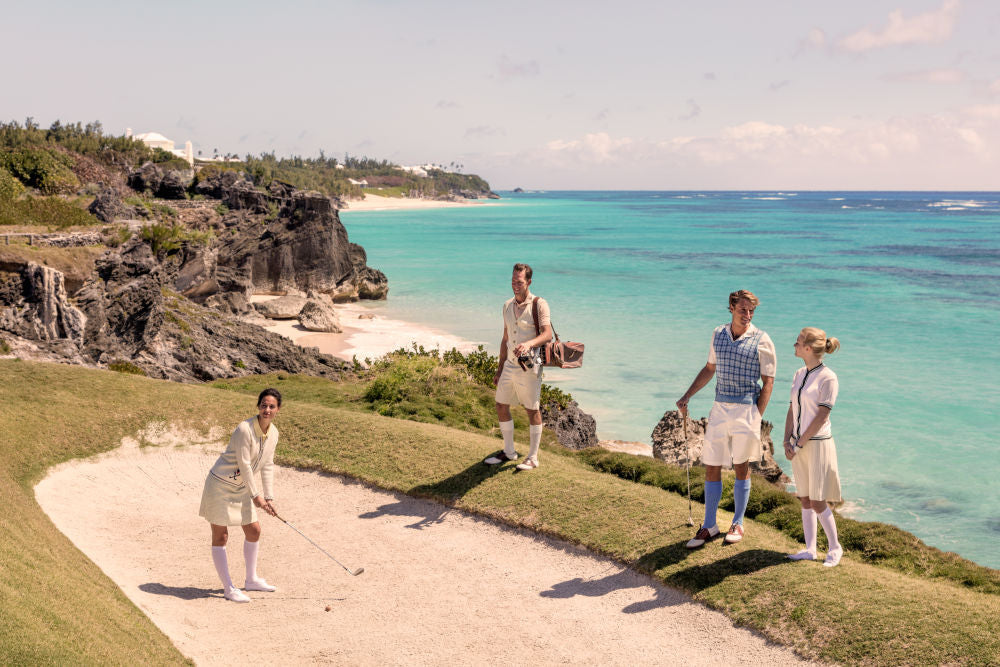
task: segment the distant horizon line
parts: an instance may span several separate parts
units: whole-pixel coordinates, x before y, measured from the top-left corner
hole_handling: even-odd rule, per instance
[[[516,186],[521,188],[524,194],[544,192],[695,192],[738,193],[743,192],[785,194],[800,193],[826,193],[830,192],[879,193],[952,193],[991,194],[1000,195],[1000,190],[960,190],[938,189],[806,189],[783,188],[763,189],[736,189],[716,188],[688,189],[647,189],[643,188],[615,189],[592,188],[584,189],[549,188],[525,188],[521,186]],[[493,192],[514,192],[515,188],[494,188]]]

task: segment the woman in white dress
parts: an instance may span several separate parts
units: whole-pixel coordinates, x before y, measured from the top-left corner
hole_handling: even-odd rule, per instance
[[[828,540],[828,550],[824,565],[831,568],[839,564],[844,550],[838,540],[835,518],[828,503],[838,503],[842,501],[836,449],[829,418],[837,398],[839,386],[836,374],[823,363],[823,355],[837,351],[840,346],[837,338],[828,338],[823,330],[813,327],[805,327],[795,342],[795,355],[804,361],[804,366],[797,371],[793,378],[790,403],[785,423],[784,446],[786,456],[792,463],[796,494],[800,500],[806,549],[788,556],[794,560],[817,560],[817,521],[821,524]]]
[[[199,512],[211,525],[213,562],[224,587],[224,598],[235,602],[246,603],[251,599],[234,585],[230,577],[226,549],[228,538],[228,526],[241,525],[245,536],[244,557],[246,568],[245,590],[272,592],[277,589],[257,575],[256,568],[261,527],[257,517],[257,507],[270,515],[277,516],[273,504],[273,458],[279,432],[272,422],[281,407],[281,395],[276,389],[268,388],[260,393],[257,404],[259,414],[240,423],[234,431],[227,447],[210,470],[205,483]]]

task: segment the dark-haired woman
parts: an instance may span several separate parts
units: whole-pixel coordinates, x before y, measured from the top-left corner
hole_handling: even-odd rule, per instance
[[[797,371],[793,378],[790,403],[785,425],[784,446],[786,456],[792,463],[796,494],[800,498],[806,549],[788,556],[794,560],[817,560],[817,522],[823,527],[829,546],[824,565],[833,568],[840,563],[843,551],[838,539],[835,517],[828,503],[842,501],[836,449],[829,418],[839,391],[838,379],[835,373],[823,363],[824,355],[839,350],[840,344],[836,338],[828,337],[822,329],[807,327],[800,332],[795,344],[795,355],[803,360],[804,366]]]
[[[234,431],[227,447],[210,470],[204,486],[199,515],[210,521],[212,537],[212,559],[222,583],[225,598],[234,602],[246,603],[251,599],[234,585],[230,577],[227,556],[228,526],[241,525],[245,535],[244,556],[246,567],[245,590],[273,592],[276,588],[257,575],[256,569],[261,528],[257,516],[257,507],[270,515],[277,516],[273,504],[273,458],[278,438],[278,432],[272,421],[281,407],[281,395],[276,389],[268,388],[260,393],[257,404],[259,414],[240,423]]]

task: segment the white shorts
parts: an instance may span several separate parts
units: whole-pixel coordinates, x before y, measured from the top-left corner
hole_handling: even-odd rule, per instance
[[[797,449],[792,461],[796,497],[832,502],[842,502],[841,490],[835,441],[831,438],[823,440],[808,440],[801,449]]]
[[[705,434],[705,444],[702,454],[703,464],[711,466],[719,466],[745,463],[752,459],[759,459],[761,454],[761,416],[755,403],[747,404],[715,402],[710,413]]]
[[[540,406],[541,369],[538,364],[524,372],[516,362],[508,360],[505,364],[500,378],[497,385],[495,402],[502,404],[510,405],[519,403],[529,410],[538,410]]]

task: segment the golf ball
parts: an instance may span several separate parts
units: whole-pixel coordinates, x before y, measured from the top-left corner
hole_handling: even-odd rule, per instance
[[[333,608],[329,605],[328,604],[325,608],[325,609],[326,612],[330,612],[332,609]]]

